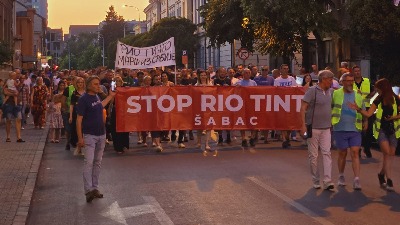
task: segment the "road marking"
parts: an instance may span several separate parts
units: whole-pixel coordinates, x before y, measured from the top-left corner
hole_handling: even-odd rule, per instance
[[[154,197],[148,196],[143,196],[144,201],[145,199],[146,204],[139,205],[131,207],[121,208],[116,200],[109,208],[101,213],[102,216],[107,217],[121,224],[128,225],[126,221],[129,218],[152,213],[154,214],[161,225],[174,225],[174,224],[159,204]]]
[[[322,218],[315,213],[299,203],[298,203],[280,192],[272,187],[264,183],[258,179],[254,177],[248,177],[246,178],[266,190],[277,197],[294,207],[301,212],[323,225],[334,225],[334,224],[327,220],[323,218]]]

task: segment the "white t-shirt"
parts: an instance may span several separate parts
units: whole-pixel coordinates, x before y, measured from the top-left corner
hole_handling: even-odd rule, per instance
[[[294,86],[292,87],[298,86],[294,77],[290,76],[289,76],[286,78],[282,78],[282,76],[279,77],[274,80],[274,86],[282,86],[280,87],[287,86]]]

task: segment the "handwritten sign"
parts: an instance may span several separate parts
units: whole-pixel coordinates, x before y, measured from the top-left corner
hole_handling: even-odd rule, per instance
[[[164,42],[154,46],[139,48],[127,45],[118,41],[115,66],[117,68],[142,69],[165,66],[176,65],[175,56],[175,52],[174,37],[172,37]]]

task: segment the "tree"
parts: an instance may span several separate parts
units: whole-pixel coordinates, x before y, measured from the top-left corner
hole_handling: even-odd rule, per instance
[[[322,42],[322,39],[326,33],[337,30],[336,21],[331,13],[327,13],[325,7],[327,3],[334,8],[333,2],[329,0],[317,0],[313,1],[305,0],[296,0],[292,1],[282,0],[225,0],[221,1],[217,0],[210,0],[201,10],[201,14],[205,19],[204,26],[208,37],[210,37],[210,43],[217,46],[223,44],[225,40],[230,43],[235,39],[241,40],[245,40],[245,45],[250,49],[254,42],[255,49],[264,54],[269,53],[273,55],[283,57],[287,63],[290,57],[294,57],[294,52],[302,52],[304,66],[309,67],[308,46],[309,43],[308,36],[312,31],[316,37],[318,42]],[[228,20],[232,15],[236,15],[236,19]],[[325,54],[318,54],[323,57]],[[226,31],[231,28],[231,32]]]
[[[90,34],[86,33],[82,33],[77,36],[72,36],[67,42],[67,46],[64,52],[62,53],[60,61],[60,68],[69,68],[69,63],[72,68],[79,69],[88,69],[95,68],[102,65],[101,53],[101,49],[98,45],[97,34],[90,33]]]
[[[107,61],[107,65],[110,67],[114,67],[114,61],[109,55],[113,54],[108,52],[108,48],[109,49],[113,47],[109,45],[113,45],[119,39],[123,37],[124,37],[124,32],[125,22],[122,16],[119,16],[115,10],[113,5],[111,5],[103,23],[104,23],[100,31],[101,36],[104,38],[105,51],[105,55],[108,55]]]
[[[12,60],[13,50],[9,44],[5,42],[1,41],[0,42],[0,65],[4,64],[2,63],[7,63],[11,61]]]
[[[389,79],[395,84],[400,84],[400,78],[396,75],[400,70],[400,65],[397,60],[400,56],[400,8],[393,5],[393,1],[389,0],[373,1],[375,0],[353,0],[348,3],[347,11],[351,18],[350,23],[349,30],[354,38],[353,41],[367,51],[369,51],[371,56],[371,71],[374,76],[378,74]]]
[[[175,56],[178,67],[183,65],[181,61],[182,57],[182,51],[186,50],[189,56],[193,55],[196,48],[197,40],[196,36],[194,34],[196,27],[191,21],[185,18],[179,18],[173,17],[171,18],[163,18],[153,26],[149,32],[149,36],[148,43],[149,46],[155,45],[163,42],[167,40],[172,37],[176,38],[175,39],[175,48],[176,54]],[[188,64],[193,64],[193,58],[190,58],[190,63]]]
[[[201,24],[204,28],[207,36],[210,40],[210,45],[214,47],[219,47],[227,43],[232,44],[236,38],[236,40],[241,40],[242,46],[248,49],[249,51],[253,51],[254,31],[252,27],[251,21],[245,19],[243,9],[241,5],[241,0],[210,0],[204,5],[200,7],[200,15],[204,18],[204,22]]]

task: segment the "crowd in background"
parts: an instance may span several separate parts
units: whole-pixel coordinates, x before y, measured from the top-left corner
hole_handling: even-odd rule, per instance
[[[0,97],[0,102],[8,102],[12,104],[17,101],[18,108],[12,114],[21,119],[20,129],[24,129],[27,117],[31,114],[34,120],[35,129],[43,129],[47,122],[50,128],[51,142],[58,143],[63,134],[67,139],[66,150],[74,149],[75,154],[82,153],[77,145],[76,122],[76,105],[80,97],[85,91],[85,80],[92,75],[98,76],[101,81],[101,90],[100,97],[105,98],[110,90],[111,84],[114,80],[119,87],[164,86],[184,85],[209,86],[302,86],[306,89],[318,83],[318,69],[316,65],[312,65],[312,71],[308,72],[303,68],[299,69],[300,74],[296,76],[289,72],[289,65],[283,64],[278,68],[270,70],[269,66],[239,65],[234,68],[214,68],[211,64],[206,70],[200,69],[182,69],[176,71],[168,67],[163,70],[161,68],[144,70],[119,69],[115,71],[104,68],[98,68],[84,71],[80,70],[64,70],[58,71],[49,69],[28,71],[22,71],[17,69],[11,73],[8,80],[14,81],[6,83],[0,80],[0,87],[14,93],[13,86],[16,88],[14,96],[8,99],[8,95]],[[184,143],[195,138],[193,133],[197,133],[197,146],[207,152],[213,151],[209,144],[210,137],[215,135],[210,131],[159,131],[149,132],[143,131],[138,133],[138,144],[145,146],[150,144],[159,152],[163,152],[162,142],[177,142],[179,148],[186,148]],[[263,140],[267,145],[271,138],[282,141],[282,148],[290,147],[290,141],[297,141],[299,134],[295,131],[264,131],[252,131],[250,137],[246,137],[246,132],[241,132],[241,144],[244,148],[249,145],[254,147],[259,140]],[[118,153],[122,153],[129,148],[129,133],[121,133],[116,131],[116,117],[114,100],[107,107],[107,121],[106,126],[108,144],[112,141],[115,149]],[[231,131],[216,131],[216,141],[218,145],[231,144],[236,135]],[[342,63],[339,73],[351,72],[346,63]],[[332,88],[336,89],[340,87],[340,79],[334,79]],[[146,141],[148,136],[152,137],[151,144]],[[11,111],[2,107],[3,111],[8,110],[4,117]],[[17,139],[23,141],[20,135]],[[6,141],[10,141],[9,134]],[[16,113],[19,109],[20,115]],[[202,138],[205,143],[201,143]]]

